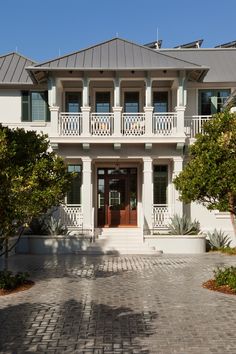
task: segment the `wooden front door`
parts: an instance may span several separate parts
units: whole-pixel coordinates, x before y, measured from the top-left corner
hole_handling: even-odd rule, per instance
[[[97,173],[98,187],[98,226],[103,227],[115,227],[137,225],[137,168],[123,168],[119,169],[105,168],[99,168]]]

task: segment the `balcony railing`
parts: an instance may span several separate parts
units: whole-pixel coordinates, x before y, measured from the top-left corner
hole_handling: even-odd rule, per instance
[[[114,118],[114,114],[112,113],[91,113],[90,118],[90,131],[91,135],[98,136],[110,136],[113,134]]]
[[[141,136],[145,134],[145,113],[123,113],[122,116],[122,134],[125,136]]]
[[[168,136],[172,135],[176,133],[177,123],[177,113],[173,112],[167,112],[163,113],[154,113],[153,116],[153,133],[156,135],[164,136]]]
[[[65,226],[69,227],[83,228],[83,217],[82,206],[80,205],[61,205],[60,207],[59,214],[62,224],[67,225]]]
[[[212,116],[208,115],[196,116],[198,115],[189,117],[185,117],[185,124],[184,122],[185,127],[185,131],[186,135],[190,138],[195,138],[196,135],[200,133],[204,133],[203,128],[204,123],[210,120]]]
[[[153,204],[152,212],[153,228],[154,229],[166,229],[169,223],[170,219],[170,213],[169,206],[165,204]]]
[[[81,134],[82,130],[82,114],[80,113],[60,113],[59,118],[59,135],[64,136],[77,136]]]

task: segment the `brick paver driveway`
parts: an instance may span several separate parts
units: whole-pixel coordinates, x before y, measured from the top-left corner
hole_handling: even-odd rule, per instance
[[[27,291],[0,298],[0,353],[30,353],[34,352],[57,353],[65,352],[70,353],[102,354],[109,353],[175,353],[179,354],[236,353],[236,297],[214,292],[201,288],[201,283],[212,276],[212,271],[217,265],[236,264],[236,258],[217,254],[208,254],[200,256],[113,256],[95,257],[75,256],[15,256],[10,259],[10,269],[15,270],[28,270],[36,282],[35,286]]]

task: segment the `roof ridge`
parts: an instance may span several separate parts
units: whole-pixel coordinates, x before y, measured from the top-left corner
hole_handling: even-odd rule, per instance
[[[37,64],[37,62],[30,58],[26,57],[26,56],[14,51],[8,53],[1,55],[0,54],[0,58],[6,57],[10,55],[16,55],[25,59],[28,61],[30,61],[35,64]]]
[[[97,47],[113,41],[117,40],[128,43],[129,44],[134,45],[138,47],[140,47],[146,50],[152,52],[150,53],[155,53],[166,57],[174,59],[180,62],[184,62],[195,66],[201,68],[202,66],[193,62],[189,62],[189,61],[177,58],[176,58],[173,56],[164,54],[157,50],[152,49],[140,44],[121,38],[117,37],[113,37],[112,39],[104,41],[86,48],[64,55],[60,57],[59,57],[33,65],[36,67],[40,67],[46,64],[49,64],[57,60],[60,60],[70,56],[76,55],[86,51]]]

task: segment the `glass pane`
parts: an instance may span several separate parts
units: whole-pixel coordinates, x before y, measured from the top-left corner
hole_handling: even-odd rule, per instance
[[[32,117],[32,121],[46,121],[47,103],[46,104],[45,93],[43,92],[32,92],[31,95],[31,107],[32,113],[31,111]]]
[[[139,92],[125,92],[125,96],[124,109],[126,113],[138,113],[139,111]]]
[[[66,112],[72,113],[75,112],[80,112],[81,110],[81,93],[79,92],[66,92]]]
[[[154,204],[167,204],[167,197],[168,177],[168,166],[166,165],[157,165],[159,166],[154,166]]]
[[[98,182],[98,208],[101,209],[105,207],[105,180],[103,179],[99,179]]]
[[[132,210],[136,210],[137,208],[137,176],[134,174],[133,173],[130,177],[130,209]]]
[[[109,182],[109,204],[110,210],[120,210],[125,209],[125,180],[123,179],[110,179]]]
[[[168,92],[154,92],[153,95],[153,100],[154,112],[168,112]]]
[[[77,174],[75,178],[73,180],[70,189],[67,194],[67,204],[80,204],[81,202],[81,176],[81,166],[79,165],[68,165],[68,172],[76,172]]]
[[[96,106],[95,108],[97,113],[109,113],[110,111],[110,92],[96,92]]]
[[[127,174],[127,169],[121,168],[117,167],[119,168],[112,169],[108,169],[107,173],[110,175],[113,174],[117,174],[115,175],[120,174]]]

